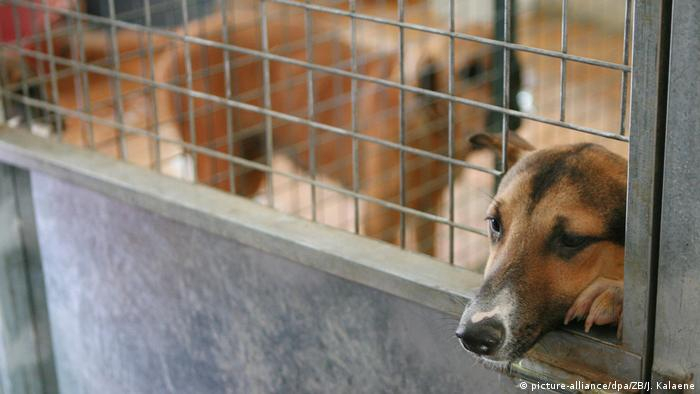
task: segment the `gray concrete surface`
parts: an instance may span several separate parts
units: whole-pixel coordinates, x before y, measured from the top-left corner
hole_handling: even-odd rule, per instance
[[[376,393],[485,393],[520,392],[508,378],[482,368],[458,346],[452,335],[455,322],[448,316],[428,308],[176,222],[35,172],[32,181],[39,240],[43,259],[56,366],[61,393],[294,393],[301,392]]]

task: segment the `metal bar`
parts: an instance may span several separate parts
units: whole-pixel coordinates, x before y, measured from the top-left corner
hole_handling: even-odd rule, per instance
[[[84,90],[82,81],[83,79],[84,73],[79,71],[73,71],[73,87],[75,94],[76,106],[83,109],[85,106],[85,101],[83,93]],[[71,35],[69,49],[71,59],[78,59],[83,62],[85,60],[80,58],[79,41],[82,41],[82,27],[77,27],[83,22],[79,21],[75,21],[75,32],[77,33]],[[89,133],[86,132],[86,126],[84,122],[81,122],[80,126],[83,145],[91,146],[91,143]],[[76,55],[76,47],[78,52]]]
[[[131,60],[140,58],[142,55],[140,50],[135,50],[133,51],[125,51],[120,54],[120,59],[123,61]],[[28,77],[26,81],[27,83],[34,84],[49,83],[51,80],[45,77],[36,76]],[[57,70],[56,77],[59,78],[63,78],[71,76],[74,72],[73,70],[66,68],[67,69]],[[109,66],[106,61],[96,61],[92,64],[100,65]],[[160,47],[156,47],[153,49],[161,49],[165,46],[161,46]],[[5,44],[0,44],[0,46],[9,46],[11,45]],[[59,59],[59,64],[62,64]],[[80,42],[84,42],[81,39]]]
[[[81,81],[81,92],[78,96],[82,102],[82,111],[91,114],[91,105],[89,83],[89,77],[87,72],[79,70]],[[78,58],[80,63],[86,63],[86,56],[83,26],[84,21],[80,20],[76,20],[76,37],[78,52]],[[91,149],[95,149],[95,143],[93,123],[87,121],[87,133],[88,147]],[[76,2],[76,10],[79,11],[80,4]],[[81,122],[81,126],[85,126],[85,122]]]
[[[159,172],[161,171],[161,155],[160,132],[160,121],[158,113],[157,94],[157,90],[152,87],[150,88],[152,125],[154,134],[153,138],[154,144],[154,169]],[[150,79],[155,81],[155,64],[152,32],[147,32],[147,53]],[[145,24],[148,28],[152,27],[152,12],[150,0],[144,0],[144,10]]]
[[[700,156],[697,151],[700,146],[700,95],[700,82],[697,77],[700,72],[698,57],[700,50],[700,24],[700,4],[695,0],[674,0],[671,14],[670,50],[668,62],[668,94],[664,145],[662,190],[660,220],[659,224],[657,294],[653,312],[648,317],[655,323],[649,327],[653,335],[653,350],[647,361],[652,369],[652,380],[666,383],[671,376],[678,382],[693,383],[694,387],[685,387],[678,390],[687,392],[697,388],[700,383],[700,355],[697,351],[698,326],[697,317],[700,312],[700,306],[697,280],[700,276],[700,247],[699,243],[700,201],[697,194],[700,181]]]
[[[184,40],[184,49],[186,81],[187,90],[192,92],[193,88],[192,65],[190,47],[190,43]],[[192,95],[187,95],[188,99],[188,128],[190,141],[194,144],[197,144],[194,111],[194,99]],[[182,33],[184,37],[188,37],[188,28],[189,22],[187,4],[187,0],[181,0],[181,12],[183,20],[182,23]],[[193,151],[192,156],[193,173],[194,181],[197,182],[198,178],[198,166],[197,153]]]
[[[11,224],[0,235],[0,392],[11,393],[56,393],[58,389],[52,350],[48,312],[41,261],[35,223],[29,172],[6,165],[0,162],[0,222]]]
[[[56,373],[56,368],[53,353],[50,322],[42,263],[33,201],[31,183],[31,174],[15,167],[14,172],[18,216],[22,224],[20,231],[22,239],[27,273],[27,281],[29,285],[35,343],[37,358],[36,366],[40,374],[41,383],[45,393],[58,393],[58,383]]]
[[[566,102],[566,73],[567,69],[566,64],[566,60],[562,58],[560,61],[560,120],[565,122]],[[568,18],[567,14],[568,6],[568,0],[562,0],[562,16],[561,39],[561,53],[567,53],[568,49]]]
[[[620,134],[625,135],[626,114],[627,106],[627,96],[629,73],[624,71],[623,70],[621,78],[621,91],[620,95],[621,99],[620,106]],[[632,6],[632,0],[627,0],[625,6],[625,21],[623,43],[623,62],[625,65],[629,65],[629,39],[631,23],[631,16],[630,14]]]
[[[454,37],[450,36],[448,56],[448,94],[454,96],[454,86],[455,80],[454,76],[455,68],[455,41]],[[450,101],[448,103],[448,158],[454,158],[454,125],[455,121],[454,106],[454,102]],[[454,221],[455,211],[454,176],[452,164],[448,164],[448,216],[450,221]],[[454,228],[450,226],[448,229],[448,263],[454,264],[455,245],[454,242]],[[449,0],[449,29],[452,34],[455,30],[455,0]]]
[[[273,110],[267,110],[263,108],[235,100],[230,100],[217,96],[190,90],[175,85],[154,81],[149,81],[143,78],[130,74],[119,73],[122,79],[142,83],[149,83],[161,89],[198,98],[260,114],[267,115],[286,121],[293,122],[340,135],[351,137],[364,141],[395,149],[402,149],[409,153],[447,163],[451,163],[458,166],[487,173],[493,175],[500,175],[499,171],[450,158],[427,151],[407,146],[362,134],[355,134],[345,129],[324,124]],[[71,65],[103,75],[111,75],[115,71],[89,64],[83,64],[66,59],[58,58],[56,63]],[[44,53],[20,48],[21,52],[40,58],[46,57]],[[22,97],[17,94],[13,97]]]
[[[567,54],[563,54],[559,51],[549,50],[513,43],[506,42],[458,32],[452,33],[446,31],[417,24],[404,22],[402,23],[389,19],[362,14],[357,14],[355,17],[360,20],[364,20],[386,25],[401,27],[408,29],[435,34],[448,37],[452,36],[459,39],[481,43],[545,56],[557,58],[562,58],[571,61],[602,67],[620,70],[630,71],[631,67],[611,62],[579,56]],[[306,5],[297,1],[291,0],[267,0],[277,3],[284,4],[290,6],[307,8],[316,11],[335,15],[346,16],[350,16],[350,12],[330,7],[317,5]]]
[[[506,42],[458,32],[451,33],[443,30],[406,22],[400,23],[393,20],[362,14],[356,14],[354,18],[361,20],[423,32],[464,40],[536,54],[606,68],[623,71],[631,71],[631,66],[568,54],[563,54],[558,51],[541,49],[520,44]],[[26,0],[12,0],[12,2],[27,7],[37,9],[47,9],[59,14],[71,16],[75,18],[89,20],[95,23],[113,25],[123,28],[134,30],[148,30],[145,26],[119,20],[114,20],[104,17],[79,13],[64,9],[36,4]],[[266,0],[277,3],[330,14],[350,17],[350,12],[338,9],[288,0]],[[205,45],[207,41],[213,46],[221,43],[196,37],[185,37],[171,31],[161,29],[151,28],[154,32],[182,40]]]
[[[629,141],[628,137],[613,133],[588,127],[581,126],[515,110],[460,97],[452,97],[443,93],[408,85],[403,85],[387,80],[354,73],[330,67],[313,64],[304,61],[233,45],[226,45],[222,43],[193,36],[184,36],[173,31],[157,29],[149,29],[155,33],[184,42],[198,44],[263,58],[327,73],[378,84],[383,86],[395,88],[430,97],[452,101],[473,107],[517,117],[602,137],[622,141]],[[121,21],[108,22],[117,26],[138,31],[148,31],[148,27]],[[78,13],[77,16],[98,23],[106,23],[103,18]],[[36,8],[42,7],[20,0],[12,0]],[[619,70],[629,69],[629,67],[606,67]],[[60,10],[59,13],[73,15],[70,11]],[[454,33],[455,38],[463,38],[461,34]],[[508,49],[521,50],[508,44]],[[8,44],[0,44],[0,46],[8,46]],[[280,0],[266,0],[279,2]],[[357,14],[358,20],[361,14]],[[572,60],[568,56],[566,60]],[[312,9],[316,8],[308,6]]]
[[[352,79],[351,82],[351,128],[353,136],[352,141],[352,174],[353,192],[357,194],[359,190],[360,183],[358,141],[354,136],[358,134],[358,109],[357,96],[358,92],[357,85],[357,79]],[[356,0],[349,0],[351,31],[351,69],[353,74],[357,74],[357,43],[356,18]],[[353,204],[354,208],[354,232],[359,234],[360,230],[359,198],[354,198]]]
[[[9,104],[10,99],[3,95],[0,99],[0,126],[4,125],[7,121],[6,114],[6,108]],[[3,92],[7,83],[4,72],[0,72],[0,92]]]
[[[642,355],[643,363],[640,374],[641,379],[648,378],[652,360],[649,353],[653,351],[653,322],[655,302],[656,276],[658,261],[658,240],[660,216],[668,83],[668,63],[670,47],[671,14],[672,4],[670,0],[657,2],[635,1],[634,40],[634,65],[631,98],[631,127],[635,132],[630,142],[627,200],[627,213],[625,249],[625,275],[623,329],[624,346],[631,352]]]
[[[179,145],[186,149],[218,159],[230,162],[253,169],[278,175],[303,183],[312,184],[318,188],[329,190],[350,197],[376,204],[424,219],[430,220],[466,231],[486,236],[486,232],[479,228],[468,226],[453,222],[439,216],[427,213],[369,196],[316,180],[292,173],[287,173],[257,162],[225,154],[216,150],[179,140],[162,137],[160,141]],[[1,93],[7,95],[28,105],[44,108],[64,114],[95,122],[110,127],[116,127],[116,122],[86,114],[79,111],[65,108],[39,100],[29,98],[10,92],[5,91]],[[134,135],[147,136],[150,131],[132,126],[124,125],[125,131]]]
[[[285,215],[245,199],[216,191],[206,187],[190,184],[122,163],[95,153],[41,139],[21,131],[2,131],[0,133],[0,161],[11,161],[18,165],[108,196],[174,220],[264,251],[285,256],[299,263],[386,291],[455,315],[459,314],[464,304],[455,301],[468,296],[480,283],[480,275],[464,270],[439,264],[427,257],[399,250],[395,247]]]
[[[231,107],[226,106],[226,125],[227,151],[232,157],[235,153],[233,119],[233,111]],[[231,60],[229,51],[223,51],[225,94],[227,100],[232,99],[233,95],[231,72]],[[220,6],[222,17],[222,37],[224,44],[229,44],[230,40],[229,34],[228,17],[229,0],[220,0]],[[233,163],[229,163],[228,170],[229,188],[232,193],[236,193],[236,170]]]
[[[11,8],[13,19],[14,31],[16,44],[18,47],[22,47],[21,35],[21,20],[15,4],[13,4]],[[24,95],[29,97],[29,90],[27,84],[27,66],[24,57],[20,55],[18,59],[19,61],[20,68],[21,88]],[[25,107],[24,110],[27,124],[31,125],[33,122],[33,115],[28,107]]]
[[[399,153],[399,202],[402,207],[406,205],[405,153],[402,149]],[[402,146],[406,144],[405,93],[404,90],[399,90],[399,142]],[[399,81],[401,85],[405,85],[405,33],[403,27],[399,27]],[[406,248],[406,219],[405,214],[400,213],[400,222],[399,243],[402,248]],[[398,18],[399,22],[403,22],[405,18],[405,5],[404,0],[398,0]]]
[[[51,82],[51,73],[47,73],[45,69],[46,64],[43,62],[37,62],[35,71],[38,75],[38,79],[45,81],[45,86],[38,87],[37,92],[42,99],[47,101],[51,99],[49,98]],[[38,27],[36,23],[30,23],[32,44],[34,48],[41,48],[44,44],[46,37],[45,32],[40,29],[37,31]],[[40,116],[41,121],[50,124],[51,120],[50,115],[46,110]],[[45,5],[42,1],[41,5]],[[48,74],[48,78],[44,77]],[[43,24],[43,17],[42,19],[42,26]]]
[[[273,168],[257,162],[237,157],[232,157],[215,150],[179,140],[162,137],[163,142],[177,144],[189,150],[215,158],[232,162],[249,168],[271,173],[309,184],[354,198],[376,204],[421,218],[430,220],[466,231],[482,235],[487,235],[482,229],[453,222],[438,216],[410,208],[402,207],[400,205],[369,196],[319,181],[310,179],[302,176],[277,170]],[[116,127],[116,122],[86,114],[34,99],[27,98],[8,92],[4,93],[24,102],[25,104],[48,109],[87,120],[110,127]],[[125,125],[125,132],[142,136],[149,136],[149,131],[141,128]]]
[[[137,57],[140,65],[139,70],[140,75],[145,78],[154,79],[150,74],[148,57],[153,54],[148,49],[148,41],[144,42],[144,36],[149,36],[153,34],[145,34],[139,34],[137,47],[134,51],[139,55]],[[146,140],[150,151],[150,155],[148,159],[151,168],[155,170],[155,164],[154,160],[156,147],[155,137],[151,136]],[[144,117],[146,122],[153,122],[153,118],[147,113]],[[146,96],[149,89],[152,93],[154,92],[153,88],[143,87],[144,96]],[[146,24],[146,15],[145,8],[144,11],[140,16],[144,17],[144,24]],[[148,124],[149,129],[153,127]],[[144,8],[146,7],[145,1],[144,3]]]
[[[10,393],[40,393],[44,391],[41,385],[41,381],[37,367],[36,353],[30,302],[30,290],[27,282],[26,263],[23,251],[24,247],[20,231],[18,212],[17,213],[18,198],[30,198],[30,196],[17,196],[13,168],[0,163],[0,222],[9,224],[0,235],[0,391]]]
[[[119,130],[119,143],[118,145],[120,158],[126,160],[128,154],[123,127],[124,121],[123,115],[124,111],[121,87],[121,82],[119,73],[120,67],[120,56],[118,46],[116,26],[111,24],[110,28],[111,50],[111,56],[113,67],[116,71],[111,80],[112,82],[115,111],[114,115],[117,125],[117,130]],[[114,0],[108,0],[109,14],[110,19],[114,20],[116,18],[115,5]]]
[[[267,114],[265,114],[265,150],[266,162],[268,166],[272,166],[274,144],[273,141],[272,118]],[[270,70],[269,59],[262,58],[263,76],[263,100],[264,109],[268,110],[271,108],[270,79]],[[261,44],[262,52],[269,53],[267,18],[267,14],[266,5],[268,0],[260,0],[261,36]],[[272,174],[268,173],[266,184],[267,205],[274,208],[275,203],[274,201],[273,178]]]
[[[312,37],[313,29],[313,22],[309,9],[304,10],[305,31],[307,63],[313,63],[314,59],[314,50]],[[315,119],[315,94],[313,70],[307,69],[306,73],[307,85],[307,118],[312,121]],[[316,179],[317,166],[316,159],[316,139],[317,135],[315,128],[309,126],[308,130],[309,134],[309,145],[308,149],[309,161],[309,175],[312,180]],[[311,213],[312,222],[317,220],[317,193],[315,185],[310,185]],[[310,4],[310,0],[305,1]]]
[[[503,48],[503,99],[502,104],[504,108],[508,108],[510,103],[511,65],[511,54],[509,48]],[[504,113],[502,116],[501,135],[502,133],[501,160],[500,168],[502,172],[507,172],[507,152],[508,140],[509,120],[508,115]],[[505,41],[509,41],[511,33],[511,0],[503,0],[504,10],[503,36]]]
[[[0,98],[0,126],[4,125],[7,121],[5,113],[5,107],[9,99],[7,98],[3,95],[1,100]],[[3,75],[0,74],[0,92],[4,92],[4,85],[5,83]]]
[[[199,48],[199,61],[198,68],[204,74],[200,81],[203,86],[203,90],[207,93],[211,93],[211,73],[208,54],[207,56],[208,48],[201,46]],[[214,132],[214,121],[212,115],[214,111],[212,103],[206,102],[202,104],[206,114],[204,118],[205,125],[203,130],[199,129],[199,133],[204,133],[205,141],[210,141]],[[204,36],[206,27],[203,23],[196,23],[197,28],[198,28],[194,35],[199,36]],[[216,166],[214,162],[210,167],[209,174],[205,175],[209,179],[213,179],[216,172]],[[195,6],[195,14],[198,12]],[[193,3],[196,5],[199,3]]]

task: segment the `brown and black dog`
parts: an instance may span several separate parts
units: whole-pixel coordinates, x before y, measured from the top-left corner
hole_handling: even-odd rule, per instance
[[[303,172],[323,176],[375,199],[395,203],[400,203],[401,157],[399,149],[360,139],[353,147],[353,137],[347,133],[339,133],[271,117],[271,140],[266,135],[265,116],[235,107],[232,117],[238,121],[237,130],[247,130],[246,139],[237,145],[236,156],[264,163],[266,148],[287,157]],[[364,137],[395,144],[400,143],[399,89],[358,79],[356,87],[357,102],[354,108],[350,99],[353,93],[351,78],[314,70],[314,122],[352,131],[354,110],[358,116],[354,132]],[[405,92],[405,146],[428,153],[448,156],[448,103],[419,94]],[[448,184],[448,165],[427,155],[404,153],[404,186],[406,207],[438,215],[442,194]],[[420,39],[417,32],[406,33],[405,84],[435,91],[447,92],[448,74],[446,66],[449,40],[433,37]],[[308,118],[307,68],[271,59],[268,64],[271,90],[269,108],[278,113]],[[461,41],[456,44],[455,95],[481,102],[490,102],[492,97],[487,75],[491,67],[491,54],[480,45],[472,42]],[[368,26],[358,43],[357,53],[367,53],[357,66],[357,73],[371,77],[399,81],[398,32],[392,34],[379,27],[373,34]],[[239,65],[232,68],[232,80],[236,90],[234,100],[263,108],[263,64],[260,58],[233,53],[230,60]],[[308,54],[303,44],[294,49],[295,43],[304,42],[306,32],[299,17],[268,18],[268,44],[271,52],[298,61],[306,61]],[[226,152],[226,108],[216,105],[208,115],[196,117],[194,128],[185,117],[180,126],[184,139],[189,140],[192,129],[196,145]],[[359,205],[363,234],[398,244],[400,212],[375,203],[367,202]],[[314,39],[312,63],[351,72],[351,38],[347,35],[339,39]],[[466,141],[469,136],[486,128],[487,112],[473,107],[455,104],[454,110],[455,123],[453,141]],[[204,155],[196,155],[197,178],[221,188],[229,189],[229,162]],[[418,251],[434,255],[435,221],[409,216],[408,223],[418,243]],[[237,193],[250,196],[257,192],[266,178],[264,172],[241,167],[235,176]],[[226,96],[224,73],[204,73],[193,81],[193,89],[220,97]],[[223,50],[191,45],[189,51],[194,54],[205,51],[206,57],[192,57],[192,73],[223,62]],[[233,45],[260,50],[259,29],[237,29],[231,36]],[[187,68],[182,47],[173,56],[171,75],[180,74]],[[316,37],[337,27],[332,21],[321,18],[314,25]],[[452,154],[455,159],[465,159],[471,149],[468,143],[455,143]],[[189,105],[187,95],[173,94],[172,106],[187,109]],[[206,39],[221,42],[221,28],[209,26]],[[206,100],[194,99],[194,107],[198,110],[207,104]],[[484,36],[488,30],[472,28],[471,33]],[[452,174],[456,178],[464,167],[454,166]],[[353,153],[357,159],[357,170],[353,170]],[[309,148],[313,133],[316,147]]]
[[[314,121],[349,133],[339,133],[272,116],[268,119],[260,112],[246,108],[265,108],[264,60],[259,56],[244,51],[265,52],[297,62],[310,60],[313,64],[349,72],[352,68],[351,38],[346,28],[338,29],[339,23],[348,26],[348,20],[319,15],[314,18],[312,48],[307,48],[303,13],[282,10],[271,3],[267,8],[267,48],[262,47],[259,8],[237,10],[227,21],[228,43],[244,50],[230,52],[230,99],[241,104],[232,108],[206,97],[227,98],[224,51],[219,46],[192,42],[186,45],[180,40],[153,34],[157,113],[148,115],[161,121],[174,118],[176,127],[161,127],[160,132],[164,140],[182,139],[202,149],[189,150],[198,181],[247,196],[256,195],[266,179],[264,170],[228,161],[220,154],[227,154],[268,166],[272,155],[284,155],[303,171],[325,177],[377,200],[400,203],[401,155],[396,143],[427,154],[407,152],[403,155],[405,207],[439,215],[442,194],[448,185],[448,163],[435,159],[436,155],[449,156],[448,105],[446,101],[411,92],[405,92],[405,137],[401,142],[399,108],[400,92],[396,88],[357,79],[355,107],[350,101],[353,92],[351,78],[319,70],[313,70]],[[406,29],[405,84],[433,91],[447,92],[449,39]],[[488,48],[478,43],[457,40],[455,44],[454,96],[481,102],[491,102],[492,54]],[[307,68],[273,58],[266,61],[269,72],[269,110],[303,119],[309,118]],[[399,81],[398,30],[387,27],[358,26],[364,29],[357,40],[358,63],[356,73],[379,79]],[[488,112],[471,106],[454,103],[453,158],[463,161],[472,149],[466,142],[470,135],[485,130]],[[362,233],[398,244],[400,212],[375,203],[365,202],[360,205]],[[142,33],[121,29],[116,38],[121,57],[120,73],[142,77],[149,73],[142,58],[126,55],[143,49],[146,41]],[[188,25],[188,34],[218,44],[224,43],[221,14],[216,13]],[[408,215],[408,223],[422,253],[435,254],[434,236],[437,224],[433,221]],[[88,62],[103,62],[109,58],[110,40],[107,34],[96,32],[82,37]],[[62,107],[75,107],[86,100],[74,88],[73,78],[59,79]],[[101,91],[95,75],[88,100],[111,94],[111,85],[104,83]],[[492,29],[488,26],[466,29],[471,34],[488,37]],[[121,90],[138,90],[148,86],[125,79]],[[69,53],[68,40],[54,42],[55,53]],[[125,100],[126,111],[144,111],[146,99],[134,105]],[[453,164],[452,176],[457,177],[464,167]],[[352,132],[380,143],[360,139],[353,143]],[[193,99],[183,93],[182,87],[195,91]],[[227,134],[229,124],[233,125],[233,136]],[[353,169],[353,155],[357,158],[357,170]],[[315,147],[309,147],[313,136]],[[160,144],[172,148],[175,144]],[[161,157],[173,155],[162,152]]]
[[[519,358],[545,333],[573,319],[585,318],[586,332],[593,325],[618,324],[618,336],[620,332],[622,308],[627,164],[625,159],[596,144],[577,144],[537,150],[522,140],[509,144],[518,161],[505,175],[487,212],[491,249],[484,275],[484,282],[474,300],[465,308],[456,333],[463,347],[494,366]],[[500,138],[479,134],[471,138],[472,142],[481,147],[500,149]]]

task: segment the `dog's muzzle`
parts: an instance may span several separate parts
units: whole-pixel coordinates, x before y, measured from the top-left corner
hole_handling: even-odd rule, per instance
[[[467,350],[481,356],[486,356],[494,354],[500,348],[503,343],[505,335],[505,330],[503,325],[498,319],[490,318],[474,323],[470,322],[466,324],[460,325],[455,333],[463,347]]]

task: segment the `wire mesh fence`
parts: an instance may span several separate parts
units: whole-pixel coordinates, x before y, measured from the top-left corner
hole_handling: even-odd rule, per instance
[[[626,156],[629,127],[630,30],[633,6],[631,0],[495,0],[491,2],[464,0],[240,0],[196,1],[148,0],[121,2],[0,0],[2,26],[0,83],[5,117],[8,125],[26,124],[32,131],[171,175],[251,198],[285,212],[389,242],[469,269],[479,269],[489,251],[481,222],[496,183],[508,166],[508,141],[515,133],[538,147],[592,140]],[[468,142],[470,135],[487,131],[503,140],[500,154],[478,151]]]

